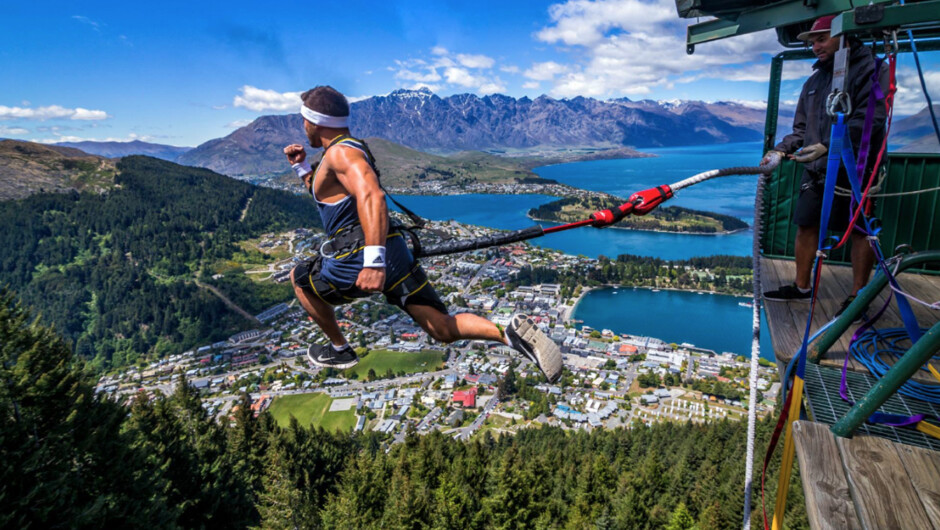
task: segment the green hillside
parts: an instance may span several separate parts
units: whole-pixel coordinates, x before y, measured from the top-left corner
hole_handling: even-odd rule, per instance
[[[529,179],[536,179],[548,183],[552,182],[540,178],[522,162],[507,158],[476,151],[463,152],[448,156],[442,156],[419,151],[379,138],[367,138],[367,143],[377,161],[383,184],[390,188],[409,188],[422,183],[437,182],[447,187],[467,185],[474,183],[511,183]],[[273,180],[277,185],[301,190],[300,182],[291,170]]]
[[[0,200],[21,199],[37,193],[83,191],[99,193],[112,188],[114,184],[115,166],[113,161],[101,157],[90,155],[77,149],[15,140],[0,140]]]
[[[135,361],[140,351],[159,356],[178,352],[247,328],[251,324],[225,307],[219,299],[194,284],[205,268],[220,260],[226,260],[242,250],[236,243],[272,230],[320,226],[317,214],[306,199],[284,192],[254,186],[202,169],[187,167],[147,157],[133,156],[118,161],[114,188],[107,193],[38,193],[25,199],[0,202],[0,285],[8,285],[73,344],[78,354],[102,368],[119,366]],[[252,288],[252,282],[243,282],[246,289]]]

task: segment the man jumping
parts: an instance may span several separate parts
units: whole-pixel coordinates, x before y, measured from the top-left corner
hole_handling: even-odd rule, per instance
[[[507,329],[472,313],[450,314],[412,255],[401,232],[391,225],[384,193],[380,185],[374,159],[365,142],[351,137],[348,128],[349,106],[345,97],[330,86],[320,86],[301,94],[304,131],[312,147],[326,149],[315,171],[307,161],[304,147],[296,143],[283,148],[288,160],[315,200],[328,238],[321,246],[318,254],[293,268],[291,277],[297,299],[330,341],[330,345],[313,344],[308,348],[307,358],[317,366],[345,369],[358,363],[358,357],[339,329],[333,307],[381,291],[388,302],[401,308],[434,339],[444,343],[465,339],[494,341],[508,345],[535,363],[551,382],[557,381],[562,371],[561,355],[557,345],[536,327],[535,322],[523,315],[514,315]]]

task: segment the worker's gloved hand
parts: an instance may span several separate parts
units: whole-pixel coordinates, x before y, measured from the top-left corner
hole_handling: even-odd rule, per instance
[[[772,163],[775,157],[778,163],[786,154],[780,151],[772,150],[767,152],[761,160],[759,166],[766,166]]]
[[[790,158],[799,163],[808,163],[818,159],[827,154],[828,149],[824,144],[819,143],[804,147],[795,154],[790,156]]]

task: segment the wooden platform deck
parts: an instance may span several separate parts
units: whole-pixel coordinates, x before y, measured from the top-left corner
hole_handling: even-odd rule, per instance
[[[793,433],[806,502],[806,508],[811,527],[817,529],[863,528],[868,529],[940,529],[940,453],[908,445],[897,444],[879,437],[859,436],[850,439],[833,437],[827,425],[805,421],[794,422]]]
[[[764,309],[771,335],[774,351],[779,364],[788,362],[799,349],[810,307],[807,302],[784,302],[764,301]],[[810,333],[814,332],[830,321],[848,295],[852,282],[851,270],[849,266],[825,265],[822,271],[818,301]],[[898,276],[898,282],[905,291],[922,300],[929,302],[940,300],[940,276],[903,273]],[[761,278],[764,291],[775,289],[781,285],[792,283],[795,276],[795,264],[792,260],[769,259],[763,258],[761,262]],[[842,368],[852,334],[860,326],[856,322],[819,362],[823,366]],[[940,320],[940,312],[915,303],[912,306],[921,328],[928,328]],[[903,327],[896,301],[892,299],[891,304],[877,324],[879,328]],[[878,311],[889,293],[885,289],[870,307],[870,312]],[[917,381],[930,384],[937,382],[924,372],[914,377]],[[849,370],[867,372],[861,364],[851,360]],[[934,364],[939,370],[940,364]]]

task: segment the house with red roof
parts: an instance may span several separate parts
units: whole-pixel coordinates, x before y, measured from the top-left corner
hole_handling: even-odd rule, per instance
[[[477,394],[477,387],[472,387],[471,389],[464,391],[454,391],[452,398],[453,405],[459,405],[463,408],[473,408],[476,406],[475,401]]]

